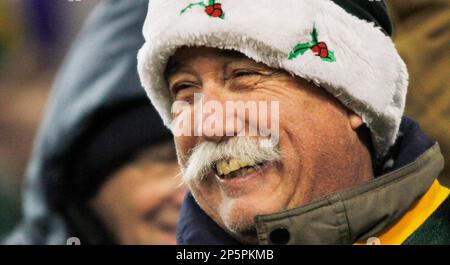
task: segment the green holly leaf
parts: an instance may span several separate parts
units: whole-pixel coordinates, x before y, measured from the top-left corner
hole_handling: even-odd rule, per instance
[[[314,46],[318,44],[318,33],[316,28],[314,25],[313,30],[311,33],[312,43],[313,45],[311,46]]]
[[[214,0],[209,0],[209,5],[214,5],[216,1]]]
[[[205,3],[201,2],[196,2],[198,3],[192,3],[188,5],[188,6],[181,10],[180,14],[182,14],[186,12],[187,10],[191,9],[196,6],[206,7]]]
[[[321,59],[328,62],[334,62],[336,61],[335,57],[334,52],[330,51],[328,53],[328,57],[322,58]]]
[[[297,57],[299,56],[297,55],[302,55],[313,46],[310,45],[310,43],[298,43],[290,53],[289,55],[289,59],[293,59]]]

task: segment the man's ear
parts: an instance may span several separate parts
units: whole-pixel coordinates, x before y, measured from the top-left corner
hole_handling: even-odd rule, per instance
[[[357,130],[362,124],[363,126],[363,121],[361,117],[352,111],[349,111],[348,113],[348,117],[350,125],[353,130]]]

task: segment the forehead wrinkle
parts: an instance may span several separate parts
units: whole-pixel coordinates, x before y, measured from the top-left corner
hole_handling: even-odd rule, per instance
[[[197,77],[199,75],[198,74],[193,67],[190,67],[185,64],[185,63],[177,61],[175,61],[171,59],[167,65],[167,66],[164,72],[164,77],[166,81],[172,76],[179,73],[186,73]]]
[[[193,60],[196,56],[197,58],[211,60],[211,55],[215,55],[218,60],[223,60],[221,67],[220,68],[224,74],[227,71],[230,64],[244,60],[256,65],[259,64],[253,60],[249,58],[245,55],[237,51],[231,50],[225,50],[213,48],[203,48],[206,50],[197,50],[201,48],[194,48],[193,47],[194,51],[189,51],[190,54],[195,54],[195,56],[188,56],[188,58],[182,58],[186,56],[181,55],[181,59],[174,60],[174,56],[170,59],[164,72],[164,77],[167,81],[172,75],[179,73],[185,73],[193,75],[197,77],[199,74],[196,70],[187,63]]]

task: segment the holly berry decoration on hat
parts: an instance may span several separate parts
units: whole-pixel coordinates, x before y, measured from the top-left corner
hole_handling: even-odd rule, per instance
[[[311,50],[315,55],[319,57],[324,61],[331,62],[335,62],[336,60],[333,52],[329,50],[326,43],[322,41],[318,42],[318,33],[315,27],[314,25],[314,27],[311,36],[312,40],[308,43],[300,43],[296,45],[289,55],[289,59],[291,60],[299,56],[299,55],[303,55],[306,51]]]
[[[188,5],[188,6],[181,10],[180,14],[184,14],[187,10],[191,9],[196,6],[199,6],[204,8],[205,13],[211,17],[224,19],[225,14],[222,8],[222,4],[221,3],[217,3],[216,0],[209,0],[207,5],[203,2],[192,3]]]

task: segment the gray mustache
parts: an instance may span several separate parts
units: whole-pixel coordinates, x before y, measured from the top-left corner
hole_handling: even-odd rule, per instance
[[[281,161],[281,156],[278,147],[270,144],[270,139],[264,138],[259,139],[252,137],[237,136],[230,138],[226,141],[218,143],[212,142],[203,142],[193,149],[186,165],[182,170],[182,178],[184,183],[196,183],[202,181],[204,177],[213,172],[217,162],[233,158],[252,162],[256,164],[267,162],[272,162]]]

